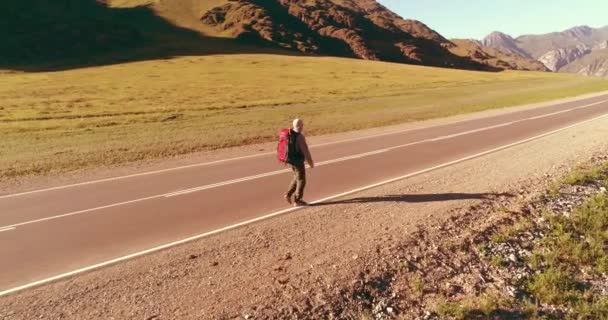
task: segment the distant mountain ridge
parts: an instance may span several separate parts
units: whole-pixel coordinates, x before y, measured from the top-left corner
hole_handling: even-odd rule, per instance
[[[512,51],[504,51],[486,46],[480,41],[469,39],[451,39],[451,42],[455,44],[456,46],[449,49],[455,54],[469,57],[475,61],[502,69],[532,71],[548,71],[548,69],[540,62]]]
[[[494,48],[503,52],[507,53],[520,55],[524,57],[531,58],[530,55],[520,48],[517,43],[515,39],[508,35],[501,32],[495,31],[490,34],[480,41],[482,45],[487,47]]]
[[[592,28],[588,26],[578,26],[563,31],[537,35],[525,35],[515,38],[500,32],[493,32],[481,41],[485,46],[492,47],[505,52],[521,52],[525,55],[541,62],[551,71],[576,73],[595,76],[608,77],[608,71],[605,67],[608,63],[606,54],[598,51],[608,50],[608,26],[601,28]]]

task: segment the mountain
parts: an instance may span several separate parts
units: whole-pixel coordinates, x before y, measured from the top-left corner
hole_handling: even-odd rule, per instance
[[[95,2],[87,1],[67,1],[3,0],[0,4],[1,15],[0,24],[0,35],[3,39],[0,43],[0,62],[15,62],[34,63],[44,59],[48,61],[59,59],[74,59],[94,53],[104,54],[111,51],[111,46],[130,48],[141,45],[143,40],[141,32],[136,28],[121,23],[120,18],[113,21],[109,18],[108,10]]]
[[[0,35],[3,40],[0,44],[0,68],[33,69],[68,68],[187,55],[199,55],[225,53],[260,53],[325,55],[444,67],[480,70],[501,70],[470,56],[453,54],[456,45],[422,22],[402,18],[374,0],[141,0],[2,0],[0,4]]]
[[[558,71],[569,64],[586,55],[592,52],[591,48],[584,44],[580,44],[573,47],[564,48],[551,50],[538,58],[538,61],[542,62],[549,70],[554,71]]]
[[[578,26],[564,31],[537,35],[525,35],[514,38],[499,32],[495,32],[489,35],[481,42],[485,45],[507,52],[517,52],[542,62],[549,70],[557,72],[567,72],[606,77],[608,73],[605,69],[607,57],[604,50],[608,49],[608,27],[598,28],[592,28],[588,26]]]
[[[245,52],[260,52],[257,48],[242,45],[232,40],[216,37],[207,37],[196,30],[179,26],[147,6],[150,2],[161,3],[157,1],[128,0],[118,1],[121,8],[114,8],[112,1],[90,0],[1,0],[0,8],[0,69],[10,69],[34,71],[52,70],[111,64],[121,62],[165,58],[182,55],[197,55]]]
[[[374,0],[311,0],[307,1],[277,0],[266,1],[256,0],[246,0],[232,1],[220,0],[208,1],[202,6],[199,1],[185,0],[155,2],[154,8],[180,26],[195,28],[207,35],[232,38],[242,42],[264,46],[273,46],[313,54],[353,57],[364,59],[472,69],[491,70],[513,69],[524,70],[547,70],[541,64],[531,61],[522,51],[508,52],[504,55],[493,49],[489,55],[495,58],[478,59],[478,48],[471,48],[469,43],[455,43],[445,38],[422,22],[402,18]],[[196,3],[194,13],[201,13],[200,17],[192,15],[186,18],[184,7],[177,4],[183,1]],[[203,21],[197,26],[191,21]],[[185,20],[192,22],[184,25]]]
[[[489,47],[484,46],[482,42],[469,39],[452,39],[451,42],[455,44],[455,47],[450,48],[450,51],[455,54],[465,57],[469,57],[475,61],[501,69],[505,69],[531,71],[549,71],[541,62],[515,53],[509,53]]]
[[[454,45],[438,33],[419,21],[403,19],[374,0],[326,0],[304,1],[282,0],[242,0],[238,1],[214,1],[215,6],[203,11],[200,19],[214,34],[226,36],[250,43],[273,46],[314,54],[353,57],[364,59],[460,68],[485,69],[484,65],[477,63],[471,59],[465,58],[452,54],[448,48]]]
[[[603,28],[596,29],[586,26],[579,26],[564,31],[538,35],[527,35],[521,36],[516,39],[518,46],[533,57],[537,59],[548,52],[554,50],[577,47],[582,45],[592,47],[599,42],[608,40],[608,26]]]
[[[583,75],[589,76],[604,77],[608,77],[608,49],[604,48],[605,49],[594,50],[590,53],[579,59],[571,63],[564,67],[562,71],[566,72],[577,73]]]
[[[495,31],[490,34],[484,38],[481,42],[483,46],[496,49],[505,53],[522,56],[522,57],[531,58],[529,54],[520,48],[515,39],[508,35],[501,32]]]

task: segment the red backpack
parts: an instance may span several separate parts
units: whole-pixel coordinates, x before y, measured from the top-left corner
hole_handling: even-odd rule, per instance
[[[290,139],[290,134],[291,130],[289,129],[284,129],[280,131],[279,136],[279,142],[277,148],[277,156],[279,161],[286,163],[288,160],[289,151]]]

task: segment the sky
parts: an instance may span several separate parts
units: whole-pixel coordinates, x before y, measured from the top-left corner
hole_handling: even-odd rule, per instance
[[[608,0],[603,0],[378,0],[382,4],[406,19],[413,19],[421,21],[447,38],[467,38],[480,39],[493,31],[501,31],[515,37],[526,34],[539,34],[564,30],[575,26],[586,25],[593,27],[602,27],[608,25]]]

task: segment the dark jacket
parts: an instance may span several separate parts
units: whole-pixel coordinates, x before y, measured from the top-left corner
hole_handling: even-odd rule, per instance
[[[306,140],[304,135],[295,131],[292,129],[290,133],[290,140],[290,145],[288,159],[288,163],[295,165],[303,165],[305,161],[306,163],[313,167],[313,162]]]

